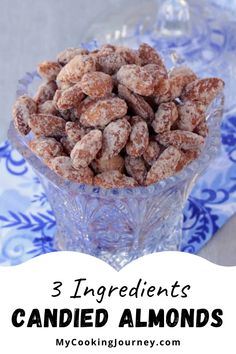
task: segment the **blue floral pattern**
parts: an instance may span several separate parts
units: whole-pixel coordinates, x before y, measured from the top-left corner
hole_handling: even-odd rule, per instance
[[[7,141],[0,145],[0,265],[15,265],[41,254],[55,251],[53,244],[53,236],[55,232],[56,224],[54,217],[43,188],[31,168],[19,154],[10,145]],[[225,117],[222,126],[222,149],[217,159],[212,162],[207,171],[199,180],[188,199],[184,212],[183,241],[180,249],[185,252],[197,253],[236,211],[236,116]]]

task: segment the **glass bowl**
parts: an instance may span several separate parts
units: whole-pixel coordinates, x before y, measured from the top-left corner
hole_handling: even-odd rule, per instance
[[[223,95],[219,95],[210,106],[207,113],[207,118],[209,126],[209,134],[200,157],[180,172],[169,178],[147,187],[113,189],[109,190],[84,184],[80,184],[65,180],[49,169],[28,147],[28,142],[33,138],[31,133],[25,137],[18,134],[12,122],[8,132],[9,139],[12,144],[32,167],[42,184],[55,216],[57,225],[55,239],[56,248],[60,250],[83,252],[102,259],[118,270],[128,263],[137,258],[150,253],[162,251],[175,251],[179,249],[182,235],[183,212],[182,211],[187,198],[196,180],[206,168],[210,162],[218,153],[220,145],[220,126],[223,110]],[[32,95],[40,79],[37,72],[28,73],[19,82],[18,95],[27,94]]]

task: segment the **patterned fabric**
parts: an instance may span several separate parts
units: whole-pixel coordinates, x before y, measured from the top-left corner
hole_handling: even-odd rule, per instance
[[[7,141],[0,145],[0,261],[0,265],[15,265],[41,254],[54,251],[53,246],[53,237],[56,225],[54,217],[41,184],[30,167],[18,153],[12,149]],[[223,120],[222,129],[222,147],[220,156],[212,162],[207,171],[199,180],[189,198],[184,211],[184,221],[182,251],[193,253],[197,253],[200,249],[215,233],[236,211],[236,116],[232,116]]]

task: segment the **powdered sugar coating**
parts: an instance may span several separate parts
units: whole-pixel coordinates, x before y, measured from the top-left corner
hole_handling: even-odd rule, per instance
[[[152,165],[157,159],[159,156],[161,152],[161,149],[159,145],[156,141],[150,141],[146,150],[144,151],[143,156],[143,157],[145,161],[148,165]]]
[[[171,145],[179,148],[185,150],[194,150],[199,149],[203,146],[204,142],[205,141],[203,137],[195,133],[187,131],[178,130],[175,130],[171,131],[165,132],[156,136],[157,141],[161,144],[165,146],[167,146]]]
[[[38,108],[37,113],[41,113],[48,114],[56,115],[58,113],[56,105],[54,101],[52,100],[48,100],[43,103],[38,105]]]
[[[102,72],[92,72],[90,73],[86,73],[82,78],[81,83],[80,81],[81,88],[84,93],[92,98],[98,98],[106,96],[112,93],[113,85],[112,77]]]
[[[206,109],[205,105],[201,102],[197,101],[185,101],[183,105],[179,105],[178,108],[179,117],[178,124],[177,124],[179,129],[189,131],[193,131],[198,124],[200,124],[200,122],[204,120],[206,113]]]
[[[56,78],[60,71],[62,67],[61,66],[59,63],[51,61],[44,61],[37,65],[37,70],[40,76],[44,79],[48,81],[56,80]]]
[[[133,187],[138,186],[138,183],[131,177],[127,177],[126,175],[122,174],[118,171],[108,171],[97,175],[94,179],[94,184],[101,187],[106,188],[118,188]]]
[[[32,151],[37,155],[41,157],[45,160],[48,160],[54,157],[63,155],[63,147],[60,142],[53,138],[37,138],[39,139],[34,139],[29,142],[29,146]]]
[[[170,88],[170,85],[168,77],[166,70],[159,66],[155,64],[148,64],[144,66],[145,70],[149,72],[152,76],[153,80],[153,95],[156,96],[160,96],[166,94]]]
[[[168,84],[168,90],[167,92],[163,94],[159,94],[156,96],[154,96],[154,100],[157,105],[161,104],[162,103],[167,103],[171,101],[172,101],[172,97],[171,90],[170,81],[169,79],[167,80]]]
[[[131,91],[140,95],[147,96],[152,95],[153,93],[154,88],[153,79],[152,75],[143,67],[133,64],[128,64],[130,65],[125,65],[121,67],[117,73],[117,78],[120,83],[127,87]]]
[[[57,83],[56,81],[58,89],[63,91],[70,88],[71,87],[75,85],[75,83],[70,82],[58,81],[57,79]]]
[[[64,66],[57,77],[57,81],[68,82],[76,83],[80,81],[83,75],[88,72],[95,71],[96,71],[96,63],[95,58],[91,55],[76,55],[74,58],[69,61],[69,63]]]
[[[205,138],[205,136],[206,138],[209,132],[209,129],[205,120],[204,120],[200,122],[196,127],[194,131],[197,134]]]
[[[97,100],[88,103],[88,108],[81,114],[80,119],[81,124],[87,126],[97,126],[104,127],[110,122],[114,120],[122,117],[126,115],[127,111],[127,105],[124,100],[117,97],[110,97],[108,98],[104,98]]]
[[[102,45],[99,51],[99,49],[94,50],[93,52],[102,54],[106,53],[108,54],[112,53],[116,51],[116,46],[109,43],[106,43]]]
[[[85,129],[84,129],[78,121],[73,122],[69,121],[68,123],[67,121],[65,128],[67,136],[67,137],[72,144],[75,144],[82,139],[83,136],[86,135]]]
[[[200,153],[200,150],[190,150],[188,151],[181,151],[181,156],[176,167],[176,172],[178,172],[182,170],[182,169],[188,165],[194,160],[199,157]]]
[[[59,108],[57,106],[57,102],[60,98],[63,91],[64,90],[58,89],[57,89],[54,94],[53,99],[53,101],[56,107]]]
[[[108,159],[97,159],[92,162],[91,166],[96,173],[100,173],[110,171],[116,170],[122,173],[124,169],[124,160],[120,155],[116,155]]]
[[[112,75],[116,73],[122,66],[127,64],[125,58],[121,53],[117,53],[109,49],[108,52],[106,48],[106,50],[102,51],[101,52],[96,54],[96,67],[98,71],[101,71],[107,74]]]
[[[62,143],[63,149],[63,151],[67,154],[65,155],[70,155],[71,152],[75,144],[70,141],[67,136],[63,136],[60,140],[61,145]]]
[[[133,177],[140,185],[143,185],[145,179],[147,174],[147,170],[145,164],[145,163],[142,157],[136,157],[126,156],[125,161],[125,167],[127,172],[129,176]]]
[[[104,159],[109,159],[119,154],[126,144],[129,137],[131,131],[131,127],[127,119],[119,119],[107,125],[103,132],[102,149],[101,154],[101,158]]]
[[[57,95],[57,97],[53,96],[56,101],[57,107],[61,110],[65,110],[73,108],[81,102],[85,96],[81,88],[80,82],[67,89],[59,92]]]
[[[43,104],[45,101],[52,100],[57,89],[57,85],[55,81],[52,81],[41,84],[40,86],[39,86],[34,97],[33,97],[36,103],[41,104]]]
[[[155,113],[155,117],[152,123],[153,130],[157,133],[162,133],[165,131],[169,131],[174,122],[178,119],[178,111],[176,106],[174,102],[166,102],[168,103],[163,103],[159,105],[157,112]]]
[[[29,125],[34,134],[38,137],[59,137],[65,135],[65,126],[66,122],[61,118],[60,117],[48,114],[32,114],[29,119]]]
[[[30,129],[29,124],[28,126],[29,119],[31,114],[36,112],[37,110],[37,106],[33,99],[27,95],[23,95],[23,96],[18,97],[14,104],[12,113],[15,127],[19,132],[19,133],[23,135],[27,135],[29,133]]]
[[[161,57],[157,51],[146,43],[142,43],[139,47],[138,52],[139,57],[141,60],[141,65],[154,64],[158,65],[162,70],[164,73],[164,70],[167,74],[167,71],[163,61]]]
[[[184,66],[180,66],[172,69],[169,73],[170,83],[171,95],[172,99],[174,99],[180,96],[185,86],[192,82],[196,80],[197,78],[196,74],[188,67]]]
[[[84,55],[89,54],[89,51],[87,49],[79,48],[68,48],[64,50],[57,55],[57,59],[60,64],[64,66],[65,65],[77,55]]]
[[[147,148],[149,143],[149,133],[147,123],[144,121],[137,121],[132,125],[132,129],[130,135],[129,140],[126,146],[126,150],[127,154],[133,157],[138,157],[142,155]]]
[[[87,167],[95,158],[102,146],[102,134],[100,130],[95,129],[90,132],[84,136],[82,138],[79,142],[77,142],[72,150],[70,155],[72,160],[72,164],[75,169],[78,169]]]
[[[79,119],[82,113],[86,112],[87,109],[96,102],[97,102],[98,99],[93,99],[89,97],[87,97],[82,101],[77,105],[77,106],[72,109],[76,118]]]
[[[61,157],[56,157],[51,160],[50,163],[50,168],[56,173],[66,179],[68,179],[74,182],[80,183],[93,184],[93,173],[91,169],[89,167],[83,168],[76,170],[72,165],[72,161],[70,157],[64,156],[59,156]]]
[[[187,85],[184,90],[181,96],[182,100],[187,101],[200,101],[208,106],[216,96],[223,90],[224,86],[224,81],[220,79],[216,78],[205,78],[200,80],[196,80]]]
[[[145,181],[145,185],[149,185],[171,176],[175,174],[177,165],[181,157],[181,153],[177,148],[173,146],[168,146],[162,153],[157,160],[152,166],[150,170],[148,172],[147,177]]]
[[[144,119],[148,121],[152,121],[154,117],[154,113],[152,107],[147,103],[143,97],[133,93],[126,87],[125,86],[120,84],[119,86],[118,84],[118,93],[121,98],[125,99],[130,109],[131,108],[133,112],[133,113],[138,115]]]
[[[139,56],[137,51],[127,47],[123,46],[117,46],[115,51],[122,56],[125,60],[126,64],[134,64],[141,65],[141,60]]]
[[[59,112],[58,116],[62,117],[65,121],[75,121],[76,119],[76,118],[74,114],[73,110],[62,110],[58,109],[58,114]]]

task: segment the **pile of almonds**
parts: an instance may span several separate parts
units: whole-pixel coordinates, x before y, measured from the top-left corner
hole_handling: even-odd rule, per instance
[[[224,82],[217,78],[199,79],[192,70],[184,66],[174,68],[168,72],[159,54],[147,44],[144,43],[136,50],[121,46],[105,45],[98,50],[90,52],[86,49],[69,48],[59,54],[56,61],[45,61],[38,65],[38,72],[44,81],[39,87],[33,99],[26,95],[17,98],[13,108],[13,117],[15,126],[22,135],[26,135],[32,130],[33,137],[29,144],[30,149],[43,160],[46,165],[61,176],[72,181],[100,186],[107,188],[146,186],[175,174],[199,156],[208,130],[205,117],[207,108],[214,98],[223,90]]]

